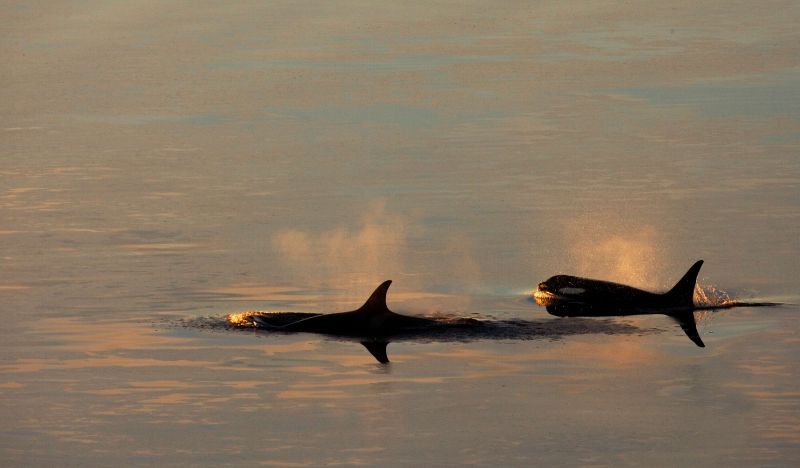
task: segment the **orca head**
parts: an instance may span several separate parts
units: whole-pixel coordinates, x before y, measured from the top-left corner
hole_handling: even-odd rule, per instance
[[[537,289],[533,292],[533,297],[536,303],[541,306],[547,306],[553,303],[556,298],[555,291],[554,281],[557,277],[552,277],[546,281],[539,283]]]
[[[561,275],[557,276],[554,276],[545,281],[538,284],[537,288],[537,292],[546,293],[553,293],[557,290],[559,285],[561,281]]]
[[[585,287],[579,283],[575,277],[566,275],[558,275],[550,278],[544,282],[540,283],[534,293],[534,298],[539,305],[546,306],[567,299],[576,299],[581,297],[586,291]]]

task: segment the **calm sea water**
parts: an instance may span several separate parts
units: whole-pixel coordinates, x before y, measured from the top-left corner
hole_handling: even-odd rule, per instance
[[[795,466],[800,462],[800,308],[800,9],[796,2],[739,3],[468,2],[464,3],[284,2],[12,2],[0,6],[0,235],[0,466],[370,465]],[[326,312],[351,310],[385,279],[394,279],[388,305],[400,313],[540,322],[548,334],[440,341],[406,340],[389,345],[390,365],[377,364],[358,343],[316,336],[255,334],[216,327],[226,314],[248,310]],[[698,316],[705,349],[696,348],[666,316],[570,322],[552,317],[526,298],[535,284],[557,273],[581,274],[656,289],[666,289],[698,258],[706,261],[699,281],[708,294],[787,303],[779,308],[739,308]]]

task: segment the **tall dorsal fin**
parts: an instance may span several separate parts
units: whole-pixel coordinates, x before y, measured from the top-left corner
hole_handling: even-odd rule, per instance
[[[697,276],[703,264],[703,260],[700,260],[695,263],[679,281],[675,285],[670,291],[665,294],[673,305],[679,306],[692,307],[693,305],[693,295],[695,288]]]
[[[384,311],[388,310],[386,303],[386,297],[388,289],[392,282],[391,280],[387,280],[377,287],[366,302],[357,310],[362,311]]]

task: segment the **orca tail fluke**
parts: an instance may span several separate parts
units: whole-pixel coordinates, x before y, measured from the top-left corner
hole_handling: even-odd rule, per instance
[[[693,307],[694,304],[693,299],[697,276],[703,264],[703,259],[696,262],[665,296],[668,298],[670,305],[685,307]]]
[[[388,342],[384,341],[361,341],[360,343],[365,347],[376,360],[382,364],[386,364],[390,362],[387,353],[387,349]]]
[[[674,320],[678,322],[687,337],[699,347],[706,347],[700,336],[696,326],[696,322],[692,311],[689,311],[681,314],[670,315]]]
[[[392,282],[391,280],[387,280],[377,287],[366,302],[361,307],[359,310],[388,310],[386,303],[386,297],[388,289]]]

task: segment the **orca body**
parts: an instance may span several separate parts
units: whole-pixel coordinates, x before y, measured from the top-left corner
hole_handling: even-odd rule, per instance
[[[700,259],[687,272],[667,293],[653,293],[629,286],[611,282],[565,275],[554,276],[539,284],[534,298],[538,304],[544,306],[551,315],[562,317],[601,317],[652,314],[664,314],[676,320],[689,338],[699,347],[705,346],[699,335],[694,318],[693,311],[697,309],[693,300],[696,278],[703,263]]]
[[[388,364],[387,346],[390,341],[459,342],[478,340],[530,340],[589,334],[620,335],[638,335],[661,331],[656,329],[642,329],[630,324],[607,319],[541,320],[500,320],[445,316],[426,318],[403,315],[390,311],[386,304],[386,297],[391,281],[387,281],[378,286],[366,302],[354,311],[329,314],[319,314],[299,312],[241,312],[227,315],[222,323],[198,321],[200,327],[217,326],[271,333],[318,333],[360,342],[377,361]],[[540,284],[533,297],[537,303],[546,307],[550,314],[562,317],[608,317],[641,314],[665,314],[677,320],[689,338],[700,347],[704,346],[696,328],[693,311],[749,307],[779,306],[779,303],[726,301],[720,304],[696,306],[693,302],[694,283],[703,261],[698,261],[668,293],[658,294],[611,282],[561,275],[555,276]]]
[[[390,362],[386,353],[387,339],[395,335],[435,325],[435,321],[428,319],[398,314],[389,310],[386,303],[386,297],[388,289],[392,281],[387,280],[376,288],[369,298],[361,307],[354,311],[328,314],[315,315],[280,326],[271,325],[263,316],[252,316],[251,320],[259,328],[278,331],[315,333],[350,337],[365,338],[361,343],[381,364]]]

